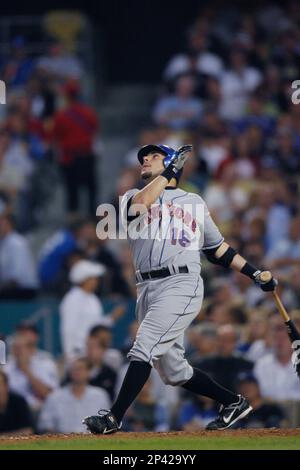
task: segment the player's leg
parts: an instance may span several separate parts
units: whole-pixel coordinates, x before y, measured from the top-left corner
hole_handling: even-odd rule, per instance
[[[123,416],[129,407],[133,402],[142,389],[149,377],[152,367],[148,360],[144,360],[143,356],[138,354],[130,356],[130,363],[126,373],[120,390],[111,410],[101,410],[99,415],[90,416],[84,419],[83,422],[91,432],[98,434],[103,434],[116,432],[120,429]],[[148,301],[148,291],[149,283],[144,283],[138,287],[138,292],[136,308],[136,316],[140,324],[137,335],[140,339],[138,341],[147,342],[147,331],[143,327],[143,320],[148,311],[149,304]]]
[[[154,365],[158,371],[163,381],[167,384],[175,386],[180,385],[191,392],[209,397],[223,405],[227,405],[238,400],[238,396],[217,383],[207,374],[199,369],[192,367],[185,358],[184,339],[184,334],[182,334],[164,356],[158,361]]]
[[[216,382],[207,374],[202,370],[192,367],[187,361],[184,356],[184,335],[182,335],[162,358],[154,364],[164,382],[170,385],[180,385],[187,390],[196,394],[206,396],[221,404],[220,414],[218,419],[208,425],[208,429],[225,429],[231,426],[236,422],[249,414],[252,409],[246,400],[242,397],[232,392]]]
[[[134,344],[128,355],[130,363],[118,396],[110,411],[102,416],[92,416],[87,418],[83,421],[92,432],[99,433],[116,432],[126,411],[138,395],[149,377],[153,363],[160,359],[172,346],[197,314],[201,305],[203,294],[203,286],[202,279],[197,275],[180,274],[169,278],[150,281],[139,285],[138,289],[136,313],[140,324]]]

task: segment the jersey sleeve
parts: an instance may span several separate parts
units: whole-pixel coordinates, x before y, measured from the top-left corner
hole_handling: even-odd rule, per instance
[[[216,248],[224,241],[224,238],[220,232],[217,226],[213,220],[208,209],[207,205],[204,203],[204,241],[203,245],[202,250],[207,250],[211,249]]]
[[[126,227],[127,225],[131,220],[131,219],[128,215],[128,211],[133,197],[139,190],[136,188],[129,190],[122,196],[121,201],[120,207],[121,211],[121,219],[123,227]]]

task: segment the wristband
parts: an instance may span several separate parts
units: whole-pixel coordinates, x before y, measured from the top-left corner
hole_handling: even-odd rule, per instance
[[[169,183],[173,177],[177,179],[178,175],[176,174],[181,170],[177,170],[171,163],[161,174],[161,176],[165,177],[168,181]]]
[[[247,262],[246,263],[243,267],[240,272],[245,275],[249,277],[250,279],[255,280],[256,276],[258,276],[261,272],[261,271]]]

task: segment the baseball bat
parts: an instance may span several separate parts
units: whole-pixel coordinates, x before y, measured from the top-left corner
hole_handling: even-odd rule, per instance
[[[293,350],[296,352],[296,357],[300,352],[300,335],[298,330],[295,324],[291,319],[288,314],[279,296],[275,289],[272,293],[279,312],[284,321],[287,328],[287,332],[291,342]],[[263,282],[267,282],[271,280],[272,276],[269,271],[264,271],[260,276],[260,278]],[[295,362],[295,366],[298,377],[300,378],[300,360],[299,363]]]

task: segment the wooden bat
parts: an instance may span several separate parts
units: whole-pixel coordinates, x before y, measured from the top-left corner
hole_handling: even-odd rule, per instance
[[[300,356],[300,335],[298,330],[294,322],[290,318],[279,296],[275,289],[272,293],[279,312],[284,321],[287,328],[288,335],[292,344],[292,349],[296,352],[296,356]],[[271,280],[272,275],[269,271],[261,272],[260,278],[263,282],[267,282]],[[300,359],[297,365],[297,362],[295,366],[298,377],[300,378]]]

